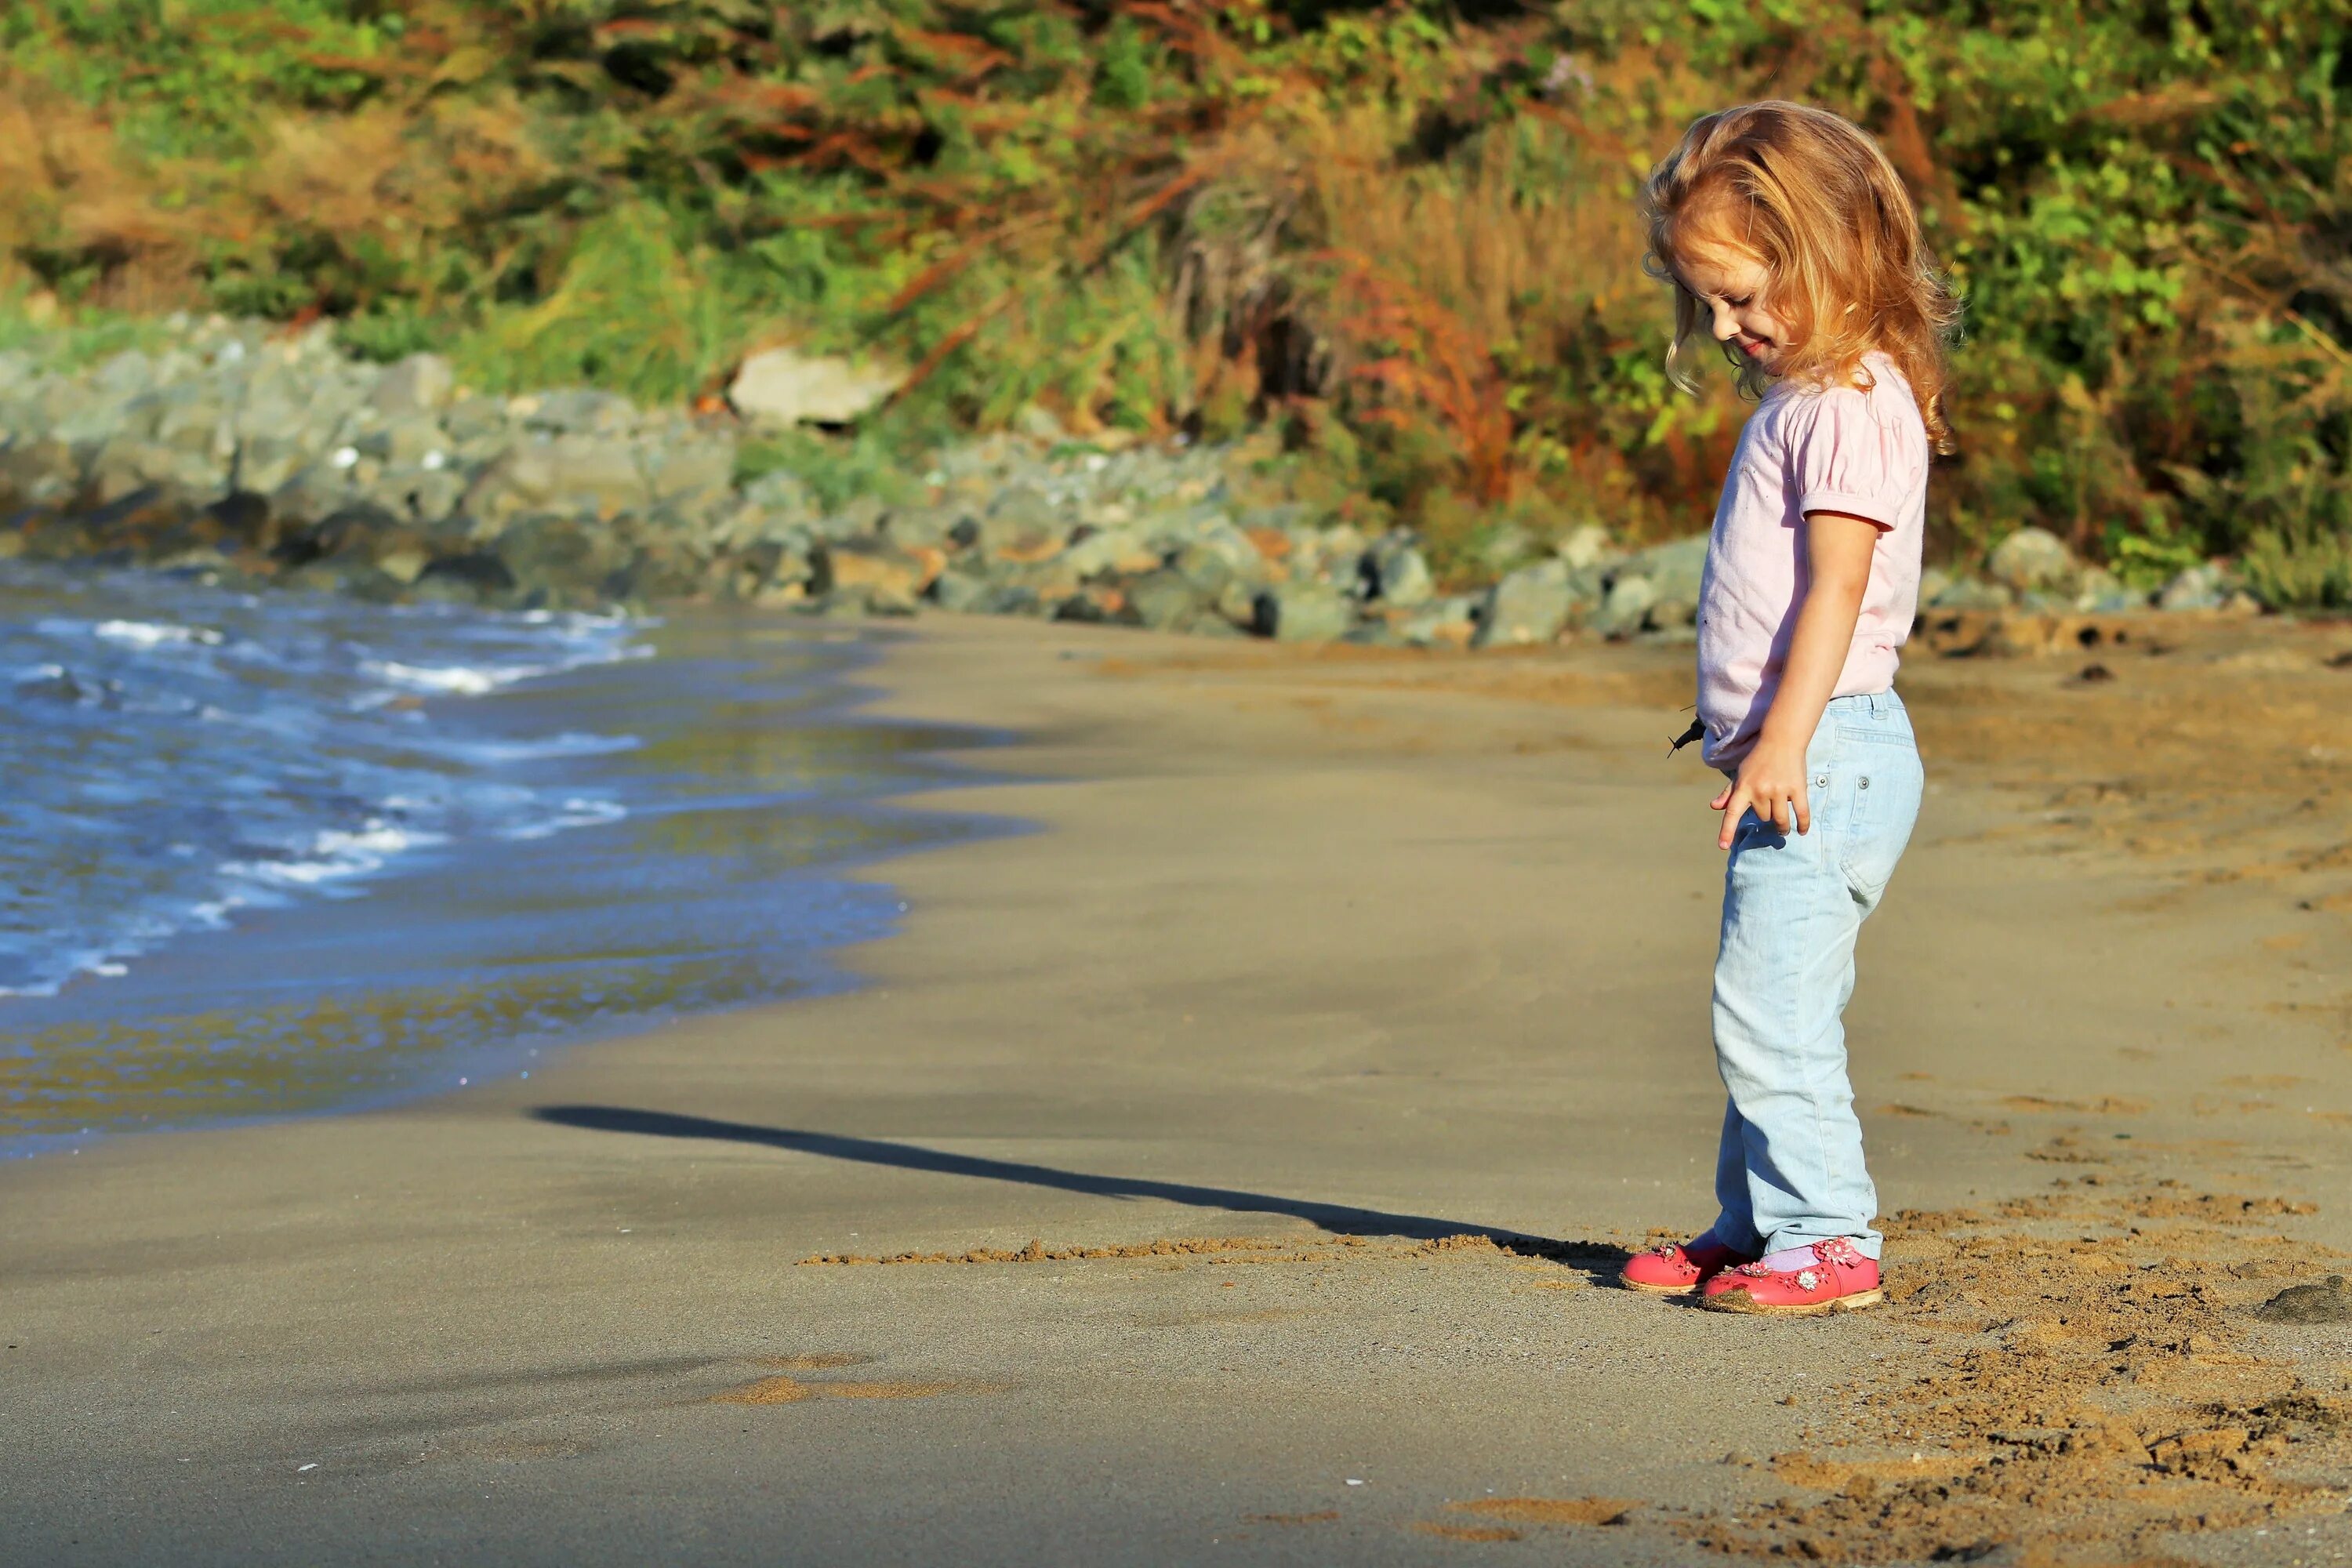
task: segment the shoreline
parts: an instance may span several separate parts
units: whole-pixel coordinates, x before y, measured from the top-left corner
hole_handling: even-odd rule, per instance
[[[838,987],[831,950],[890,929],[897,918],[887,890],[850,879],[855,866],[979,831],[958,813],[901,813],[882,803],[892,791],[944,779],[934,748],[999,746],[1004,737],[867,716],[872,637],[719,616],[630,630],[630,650],[473,690],[405,697],[394,760],[491,757],[449,763],[446,790],[546,801],[550,821],[512,832],[459,815],[399,858],[387,851],[357,883],[315,891],[298,881],[49,996],[10,997],[3,1007],[16,1050],[0,1081],[16,1111],[0,1131],[0,1155],[61,1158],[113,1137],[349,1114],[507,1077],[530,1078],[583,1041]],[[186,596],[162,607],[215,637],[216,605]],[[662,912],[657,927],[640,930],[626,906],[640,898]],[[124,677],[160,684],[171,666]]]
[[[296,1560],[398,1516],[409,1550],[551,1561],[633,1548],[705,1561],[753,1560],[786,1538],[811,1561],[958,1551],[976,1561],[1354,1558],[1421,1563],[1503,1530],[1571,1563],[1687,1563],[1706,1531],[1772,1531],[1705,1510],[1793,1495],[1825,1541],[1959,1539],[1979,1518],[1821,1517],[1884,1434],[1853,1378],[1943,1377],[1945,1347],[1989,1344],[2051,1387],[2076,1388],[2063,1340],[2007,1352],[1935,1294],[1987,1235],[2135,1270],[2146,1247],[2262,1266],[2207,1281],[2222,1382],[2326,1378],[2336,1342],[2242,1326],[2296,1259],[2265,1237],[2345,1248],[2342,1067],[2326,946],[2270,942],[2321,921],[2329,866],[2218,884],[2158,840],[2147,796],[2113,789],[2055,822],[2035,795],[2129,764],[2098,749],[2175,668],[2249,733],[2250,770],[2311,743],[2291,696],[2331,691],[2324,648],[2223,627],[2261,646],[2175,648],[2113,682],[2065,687],[2047,665],[1921,664],[1906,689],[1942,787],[1865,949],[1853,1023],[1858,1084],[1899,1262],[1928,1296],[1773,1343],[1728,1399],[1715,1369],[1752,1352],[1748,1327],[1590,1287],[1654,1226],[1702,1223],[1717,1095],[1704,1043],[1713,867],[1700,771],[1659,763],[1683,671],[1675,650],[1631,648],[1464,661],[1215,645],[1081,627],[941,618],[886,651],[872,714],[1001,727],[1020,781],[954,786],[951,809],[1034,820],[1044,831],[928,850],[875,868],[912,907],[898,935],[835,953],[856,989],[577,1047],[543,1079],[330,1121],[131,1141],[74,1163],[0,1170],[0,1247],[11,1259],[8,1440],[27,1544],[64,1562],[123,1560],[169,1540],[187,1560]],[[1987,713],[2081,731],[2081,752],[1936,758]],[[2237,801],[2234,827],[2282,852],[2312,828],[2282,779]],[[1569,1243],[1556,1257],[1429,1242],[1413,1220]],[[804,1258],[977,1250],[1036,1260],[827,1268]],[[1342,1207],[1390,1230],[1349,1243],[1328,1226]],[[1922,1440],[1969,1463],[1986,1439],[1952,1430]],[[2228,682],[2242,678],[2278,696],[2256,723]],[[1595,1527],[1600,1499],[1640,1503],[1626,1528]],[[2222,1523],[2251,1504],[2225,1487],[2200,1505]],[[2221,1212],[2229,1194],[2318,1208]],[[2172,1388],[2153,1349],[2136,1398]],[[2297,672],[2226,661],[2289,648]],[[2090,1519],[2079,1485],[2050,1517]]]

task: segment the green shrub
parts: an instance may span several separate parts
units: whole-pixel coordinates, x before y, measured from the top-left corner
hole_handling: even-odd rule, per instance
[[[94,310],[169,297],[285,318],[325,309],[355,351],[382,357],[444,342],[485,387],[588,381],[655,400],[706,391],[744,348],[772,339],[895,355],[916,373],[892,416],[898,438],[1005,424],[1034,403],[1072,429],[1234,434],[1264,418],[1282,426],[1335,514],[1419,524],[1466,572],[1500,518],[1553,529],[1595,520],[1640,537],[1702,527],[1741,412],[1727,391],[1685,400],[1659,376],[1667,301],[1641,271],[1631,200],[1639,174],[1698,112],[1769,92],[1828,104],[1874,129],[1911,186],[1969,306],[1952,406],[1966,454],[1931,491],[1937,548],[1966,560],[2025,522],[2049,527],[2143,585],[2208,552],[2233,553],[2277,603],[2340,603],[2352,435],[2352,0],[2236,0],[2231,4],[1912,0],[1568,0],[1542,8],[1222,0],[1147,6],[1012,0],[748,6],[732,0],[568,0],[527,7],[460,0],[46,0],[0,10],[0,226],[10,260]],[[800,454],[884,483],[858,444]],[[48,128],[38,158],[8,151]]]

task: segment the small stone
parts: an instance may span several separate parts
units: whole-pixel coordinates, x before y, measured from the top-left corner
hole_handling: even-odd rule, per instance
[[[850,424],[881,405],[905,381],[904,374],[887,366],[837,356],[806,355],[790,347],[776,347],[748,355],[729,385],[729,403],[744,419],[783,426],[805,424]]]

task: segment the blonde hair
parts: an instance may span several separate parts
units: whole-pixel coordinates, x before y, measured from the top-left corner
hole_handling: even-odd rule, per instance
[[[1923,240],[1916,211],[1891,163],[1871,136],[1836,113],[1790,102],[1765,101],[1722,110],[1696,121],[1643,183],[1640,203],[1649,233],[1645,270],[1675,287],[1675,332],[1665,361],[1669,379],[1688,392],[1699,390],[1686,351],[1708,333],[1709,311],[1673,272],[1672,258],[1710,247],[1755,255],[1770,277],[1767,296],[1797,338],[1778,374],[1820,385],[1854,385],[1867,353],[1885,353],[1909,383],[1935,451],[1948,454],[1954,447],[1944,412],[1949,348],[1957,338],[1960,310]],[[1760,396],[1769,379],[1759,366],[1724,344],[1746,395]]]

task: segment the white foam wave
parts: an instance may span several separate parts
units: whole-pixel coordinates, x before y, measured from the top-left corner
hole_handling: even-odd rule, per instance
[[[422,691],[470,696],[484,695],[515,682],[548,673],[556,667],[545,665],[520,665],[500,667],[453,666],[416,666],[392,660],[364,660],[362,667],[365,672],[394,684]]]
[[[581,827],[600,826],[625,818],[629,814],[625,806],[609,799],[572,798],[564,801],[557,816],[539,821],[516,825],[501,830],[499,836],[509,840],[525,841],[544,838],[562,831]]]
[[[309,844],[287,858],[226,862],[217,868],[224,876],[269,886],[310,888],[380,870],[390,858],[408,849],[446,842],[446,836],[372,819],[359,831],[330,829],[314,834]]]
[[[166,646],[218,646],[226,640],[221,632],[209,628],[117,619],[99,623],[90,628],[91,634],[102,639],[133,647],[150,648]]]

